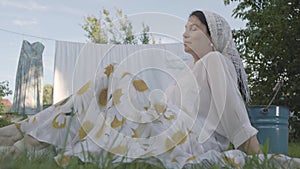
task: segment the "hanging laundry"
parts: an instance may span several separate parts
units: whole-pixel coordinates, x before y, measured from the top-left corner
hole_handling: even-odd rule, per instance
[[[44,50],[44,46],[41,42],[37,42],[30,44],[28,41],[24,40],[22,44],[17,71],[13,103],[12,110],[10,111],[20,114],[35,114],[42,110],[43,104],[42,106],[43,92],[43,69],[42,54]]]

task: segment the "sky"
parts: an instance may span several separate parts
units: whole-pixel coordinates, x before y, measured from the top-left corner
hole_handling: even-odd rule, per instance
[[[232,10],[236,7],[236,3],[225,6],[223,0],[134,0],[0,0],[0,82],[7,80],[9,83],[9,87],[13,92],[15,89],[15,81],[19,57],[23,40],[27,40],[31,43],[37,42],[41,42],[45,47],[43,54],[44,76],[44,84],[53,84],[53,77],[55,50],[55,40],[79,42],[89,42],[81,26],[84,22],[84,18],[91,15],[98,16],[100,10],[105,9],[109,10],[114,17],[115,9],[122,9],[123,13],[129,16],[135,16],[144,13],[161,13],[186,20],[191,12],[198,9],[213,11],[223,16],[229,23],[233,29],[238,29],[245,26],[245,22],[241,20],[232,17]],[[161,19],[161,27],[167,29],[172,26],[164,21],[163,18],[157,17],[156,20]],[[14,96],[10,94],[7,98],[12,101]],[[176,29],[169,30],[176,30],[180,38],[182,33]],[[140,19],[147,17],[138,17]],[[181,28],[184,29],[184,23]]]

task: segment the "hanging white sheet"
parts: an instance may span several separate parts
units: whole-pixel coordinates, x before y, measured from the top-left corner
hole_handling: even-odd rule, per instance
[[[95,44],[87,43],[86,44],[82,43],[61,41],[56,41],[55,61],[54,72],[54,85],[53,102],[56,103],[76,91],[90,79],[94,78],[97,68],[101,68],[108,63],[114,63],[124,62],[128,56],[133,59],[126,63],[128,67],[136,70],[130,70],[135,72],[148,83],[150,88],[155,89],[165,89],[168,82],[175,78],[170,76],[170,72],[175,73],[183,68],[181,62],[188,63],[192,61],[192,57],[186,54],[183,49],[183,45],[179,43],[168,44],[130,45]],[[147,70],[141,71],[144,67],[148,67]],[[153,68],[148,68],[151,64]],[[163,71],[158,69],[164,69]]]

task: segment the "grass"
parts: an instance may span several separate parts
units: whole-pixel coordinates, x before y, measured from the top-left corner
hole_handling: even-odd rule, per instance
[[[36,155],[28,153],[24,153],[16,158],[9,156],[4,156],[5,152],[0,152],[0,169],[28,169],[32,168],[39,169],[59,169],[63,168],[68,169],[98,169],[107,168],[112,169],[110,168],[119,169],[160,169],[159,167],[137,160],[130,163],[124,163],[114,164],[111,159],[107,158],[105,164],[106,165],[101,165],[97,164],[97,159],[92,163],[85,163],[81,162],[78,158],[72,157],[69,162],[69,163],[66,167],[62,167],[58,166],[54,159],[55,154],[52,149],[51,150],[47,150],[40,154]],[[265,160],[261,161],[257,155],[253,155],[255,156],[245,158],[245,164],[243,168],[247,168],[272,169],[278,168],[278,165],[274,165],[274,163],[272,160],[275,156]],[[293,157],[300,158],[300,141],[297,142],[289,143],[288,150],[288,156]],[[215,164],[208,166],[193,166],[192,168],[198,169],[199,168],[211,168],[216,169],[221,167]],[[236,167],[229,158],[228,161],[226,159],[226,166],[222,168],[234,168]],[[10,123],[6,120],[0,119],[0,126],[4,126]],[[264,155],[266,157],[268,150],[268,145],[264,145],[262,149],[263,149]]]
[[[8,125],[13,124],[11,122],[3,118],[0,118],[0,128]]]
[[[31,168],[40,169],[60,169],[63,167],[58,166],[54,160],[55,155],[53,151],[47,150],[37,155],[33,155],[28,153],[24,153],[16,158],[9,156],[0,155],[0,169],[27,169]],[[160,169],[160,168],[141,161],[135,161],[131,163],[125,163],[113,164],[112,160],[108,159],[105,166],[101,165],[101,166],[95,163],[85,163],[81,162],[78,158],[72,157],[68,165],[63,168],[68,169],[75,169],[73,168],[82,169],[98,169],[107,168],[112,169],[110,168],[119,169]],[[265,160],[261,161],[257,155],[253,155],[252,157],[247,157],[245,160],[245,164],[243,168],[249,168],[268,169],[279,168],[272,160],[275,156]],[[289,143],[289,154],[287,154],[291,157],[300,157],[300,142],[295,143]],[[208,167],[198,166],[194,166],[195,169],[202,168],[214,168],[216,169],[221,167],[215,164]],[[226,162],[226,166],[222,168],[234,168],[238,166],[232,165],[230,160]],[[267,146],[265,144],[262,148],[264,152],[267,152]],[[264,153],[265,158],[268,153]]]
[[[292,143],[289,143],[288,148],[288,156],[293,157],[300,158],[300,141]]]
[[[139,168],[148,169],[160,169],[160,168],[149,164],[136,161],[135,161],[131,163],[125,163],[113,164],[111,160],[109,158],[105,166],[101,165],[100,166],[95,163],[85,163],[81,162],[78,158],[72,157],[69,162],[67,166],[63,167],[58,166],[54,159],[54,154],[48,151],[45,151],[44,153],[36,155],[32,155],[32,154],[29,156],[24,153],[16,158],[14,158],[10,156],[1,156],[0,154],[0,169],[32,169],[30,168],[39,169],[63,169],[61,168],[70,169],[98,169],[102,168],[115,169],[141,169]]]

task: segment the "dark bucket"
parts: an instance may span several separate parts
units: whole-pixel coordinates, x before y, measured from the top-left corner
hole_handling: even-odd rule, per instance
[[[269,153],[279,153],[287,155],[288,151],[288,132],[289,134],[288,126],[289,110],[287,107],[279,106],[274,106],[272,105],[267,108],[269,109],[265,109],[266,105],[259,105],[257,106],[250,106],[248,107],[248,111],[252,125],[259,131],[257,135],[259,143],[264,145],[267,140],[269,141]]]

